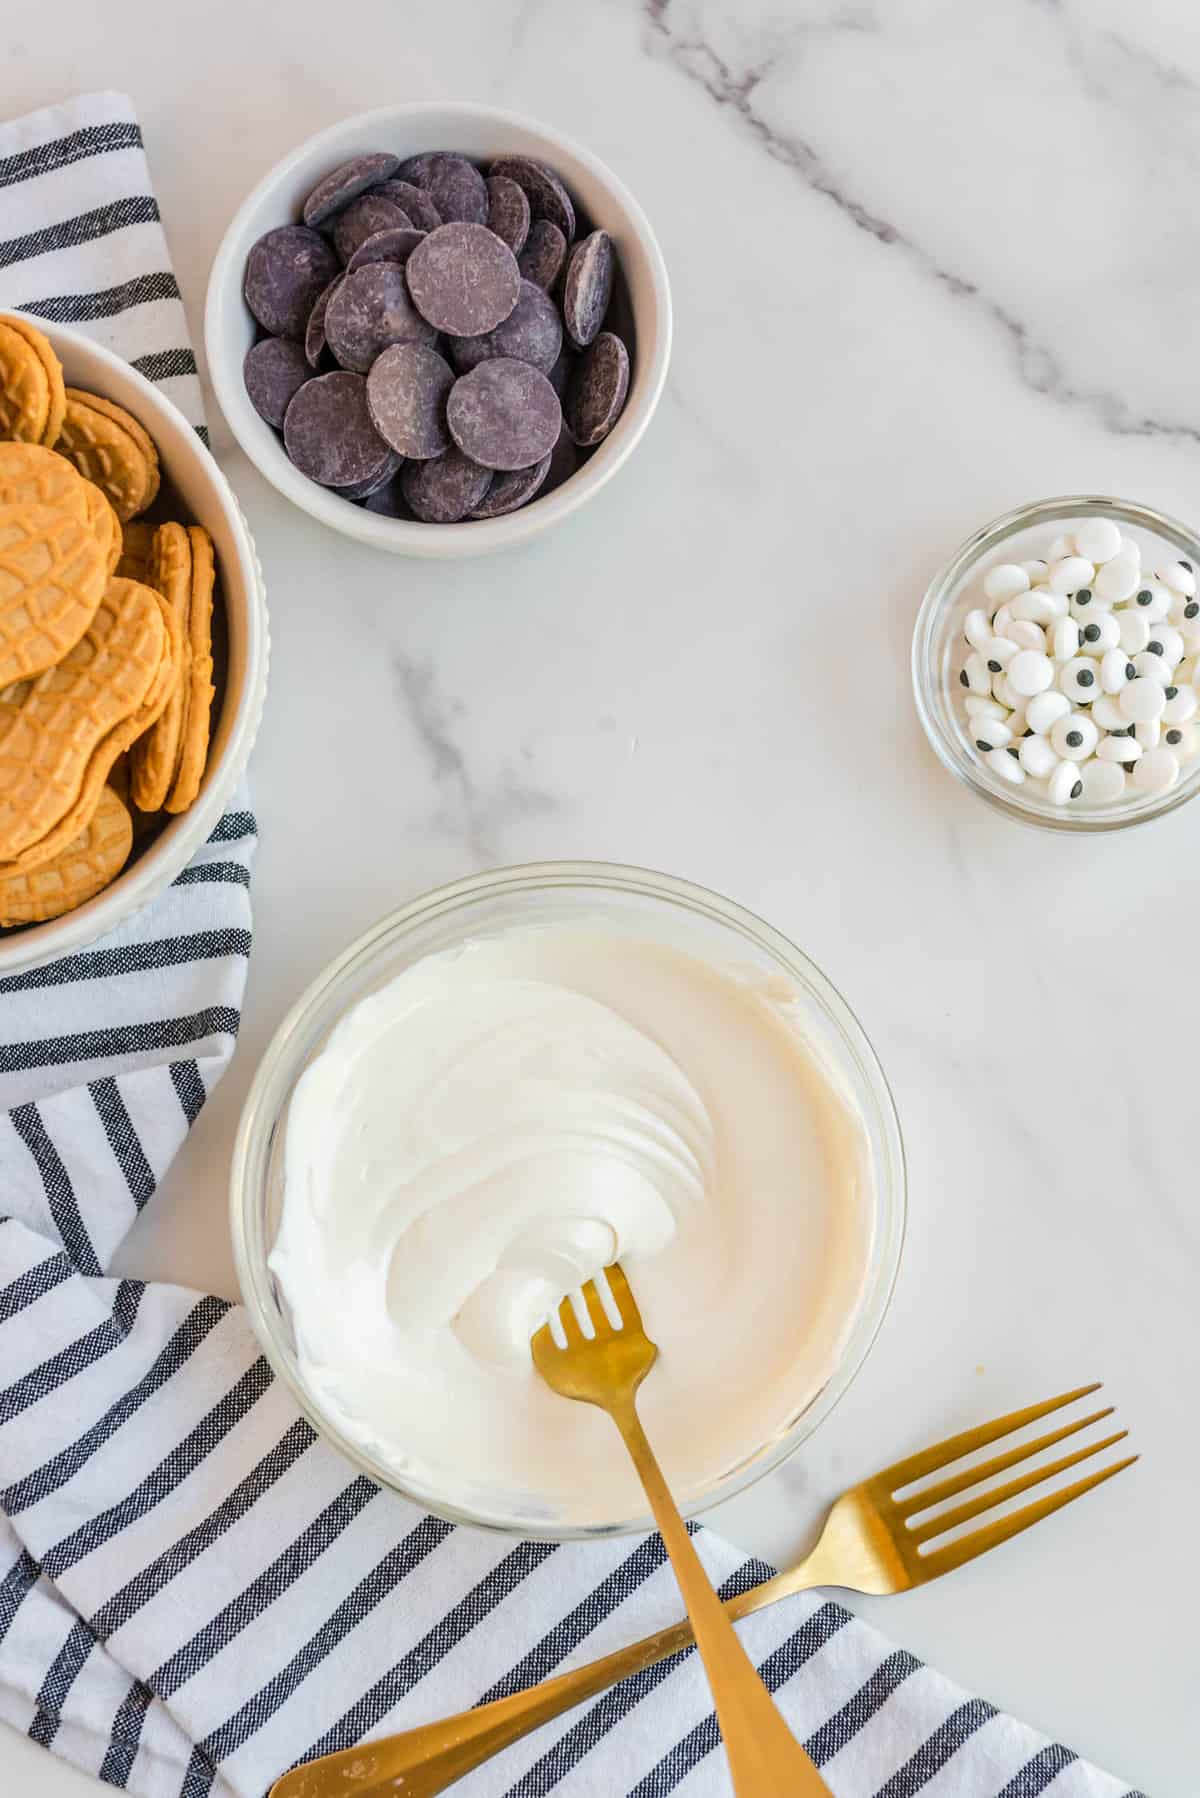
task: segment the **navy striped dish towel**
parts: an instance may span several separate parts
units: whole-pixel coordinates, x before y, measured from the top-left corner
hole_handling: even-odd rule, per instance
[[[111,1256],[199,1112],[233,1047],[249,943],[248,867],[254,820],[237,809],[168,895],[96,948],[0,985],[0,1561],[0,1717],[108,1784],[151,1798],[257,1798],[289,1764],[502,1695],[675,1621],[680,1603],[658,1539],[564,1546],[516,1542],[449,1525],[381,1491],[318,1441],[272,1378],[239,1307],[182,1287],[111,1277]],[[743,1625],[746,1643],[838,1798],[1117,1798],[1129,1789],[952,1684],[817,1593],[775,1607]],[[126,100],[104,94],[0,128],[0,303],[85,325],[161,380],[199,425],[199,391],[135,119]],[[695,1653],[658,1665],[509,1750],[461,1783],[463,1798],[717,1797],[728,1790],[708,1691]],[[767,1577],[770,1570],[702,1530],[700,1551],[726,1594]]]

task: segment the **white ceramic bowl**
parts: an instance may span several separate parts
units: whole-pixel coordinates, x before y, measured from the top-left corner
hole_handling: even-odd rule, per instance
[[[233,494],[220,469],[180,411],[144,377],[111,352],[78,333],[37,320],[61,360],[66,382],[119,403],[141,422],[159,448],[164,488],[179,499],[181,522],[200,522],[213,538],[218,575],[218,595],[227,621],[228,655],[226,676],[199,798],[188,812],[172,820],[150,845],[103,893],[64,917],[0,935],[0,977],[77,950],[107,932],[166,889],[212,832],[246,763],[261,717],[267,682],[269,632],[262,578],[252,540]]]
[[[396,553],[440,559],[482,554],[526,541],[577,510],[618,472],[644,434],[665,383],[672,337],[672,310],[665,263],[651,227],[636,201],[605,165],[569,138],[517,115],[477,105],[432,103],[385,108],[353,117],[310,138],[275,166],[243,202],[222,239],[211,273],[206,308],[205,335],[210,376],[225,417],[243,450],[276,489],[323,524],[360,541]],[[501,154],[526,154],[553,166],[592,225],[606,229],[615,241],[633,320],[631,385],[626,405],[616,426],[574,476],[550,494],[505,517],[453,525],[433,525],[386,518],[367,511],[301,474],[287,458],[278,434],[254,411],[243,386],[242,364],[255,335],[254,321],[242,298],[243,271],[251,245],[267,230],[299,219],[303,200],[322,176],[349,157],[378,148],[403,156],[444,148],[484,162]]]

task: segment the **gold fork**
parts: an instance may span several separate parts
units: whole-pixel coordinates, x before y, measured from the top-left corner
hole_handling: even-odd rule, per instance
[[[605,1269],[607,1286],[620,1321],[612,1323],[596,1281],[587,1281],[581,1293],[593,1333],[587,1336],[570,1296],[562,1302],[557,1316],[566,1341],[560,1347],[549,1323],[536,1333],[531,1344],[534,1364],[549,1386],[563,1397],[603,1408],[616,1424],[640,1478],[675,1573],[709,1681],[735,1792],[742,1798],[829,1798],[829,1789],[806,1752],[793,1735],[740,1640],[700,1560],[637,1415],[636,1393],[658,1356],[657,1346],[646,1335],[637,1305],[622,1268],[616,1263]]]
[[[814,1550],[795,1566],[726,1601],[725,1612],[734,1622],[802,1591],[833,1586],[882,1596],[924,1584],[974,1559],[1042,1520],[1138,1460],[1136,1454],[1106,1465],[929,1552],[920,1551],[939,1534],[971,1520],[1106,1450],[1128,1435],[1121,1430],[991,1488],[914,1528],[910,1524],[933,1506],[966,1493],[1112,1415],[1110,1405],[918,1490],[904,1490],[1098,1390],[1098,1381],[967,1430],[889,1466],[844,1493],[833,1505]],[[282,1776],[269,1798],[341,1798],[352,1779],[355,1798],[399,1791],[407,1798],[433,1798],[509,1745],[623,1679],[693,1645],[690,1623],[683,1621],[591,1663],[470,1711],[313,1761]]]

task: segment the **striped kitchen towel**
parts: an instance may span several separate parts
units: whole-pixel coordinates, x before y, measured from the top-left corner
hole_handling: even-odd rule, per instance
[[[289,1764],[513,1691],[675,1620],[680,1603],[658,1538],[565,1546],[514,1542],[447,1524],[380,1490],[318,1441],[272,1378],[240,1309],[183,1287],[111,1277],[110,1258],[199,1112],[234,1045],[249,941],[248,868],[254,820],[235,809],[172,891],[121,931],[71,959],[0,982],[0,1605],[0,1716],[106,1783],[152,1798],[257,1798]],[[742,1626],[751,1651],[838,1798],[1036,1798],[1116,1798],[1130,1789],[962,1691],[817,1593],[772,1608]],[[0,133],[0,304],[86,325],[169,387],[199,425],[199,393],[136,123],[128,102],[108,94],[35,115]],[[461,1783],[463,1798],[717,1797],[728,1789],[707,1687],[695,1653],[656,1666],[506,1752]],[[770,1573],[703,1530],[700,1551],[727,1594]]]

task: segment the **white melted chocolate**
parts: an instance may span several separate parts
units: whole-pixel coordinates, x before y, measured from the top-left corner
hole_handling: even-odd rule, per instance
[[[533,1371],[528,1340],[564,1295],[616,1258],[624,1264],[660,1358],[641,1392],[642,1417],[677,1494],[685,1501],[775,1438],[829,1377],[861,1300],[870,1248],[873,1203],[863,1122],[800,1032],[798,994],[600,922],[515,930],[420,960],[346,1014],[296,1086],[287,1117],[284,1208],[270,1263],[290,1307],[303,1380],[337,1427],[421,1496],[519,1522],[581,1526],[635,1518],[645,1502],[609,1419],[554,1395]]]

